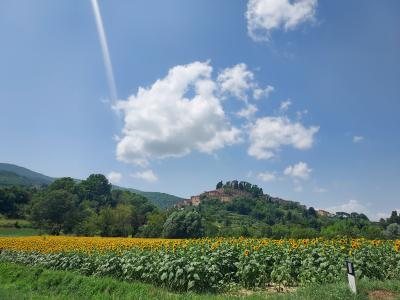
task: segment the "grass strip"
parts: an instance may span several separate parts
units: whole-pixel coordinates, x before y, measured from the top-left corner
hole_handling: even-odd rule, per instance
[[[384,281],[386,282],[362,280],[358,282],[359,294],[352,295],[347,286],[346,282],[336,284],[314,285],[298,289],[290,293],[277,293],[273,291],[262,291],[240,290],[225,294],[214,295],[212,294],[174,293],[165,289],[142,283],[134,282],[125,282],[107,277],[89,277],[70,272],[49,270],[37,267],[31,267],[7,263],[0,263],[0,299],[72,299],[174,299],[205,300],[221,300],[236,299],[257,300],[261,299],[282,300],[328,300],[335,299],[339,300],[352,299],[400,299],[400,281]]]

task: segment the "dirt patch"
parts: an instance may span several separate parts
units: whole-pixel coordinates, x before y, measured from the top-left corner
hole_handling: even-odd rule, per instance
[[[397,295],[394,293],[389,291],[383,290],[374,290],[376,291],[372,291],[368,294],[370,299],[374,299],[391,300],[395,300]]]
[[[238,290],[231,294],[238,296],[250,296],[254,294],[254,291],[252,290],[251,290],[242,289]]]
[[[261,294],[259,293],[266,294],[289,293],[296,291],[296,287],[287,287],[269,286],[269,287],[254,289],[241,289],[235,290],[229,293],[228,294],[228,295],[239,296],[241,297],[246,296],[251,296],[255,294]]]

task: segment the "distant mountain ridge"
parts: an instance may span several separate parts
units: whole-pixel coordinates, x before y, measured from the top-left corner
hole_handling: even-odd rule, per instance
[[[37,172],[35,172],[26,168],[18,166],[13,164],[5,163],[0,163],[0,186],[19,185],[30,186],[28,185],[37,186],[48,185],[56,179]]]
[[[0,187],[5,187],[14,185],[23,186],[33,186],[37,187],[46,186],[53,182],[56,178],[50,177],[42,174],[20,166],[8,163],[0,163]],[[117,189],[121,189],[128,190],[135,193],[139,194],[147,198],[154,204],[158,206],[164,208],[173,206],[178,202],[184,199],[177,196],[165,193],[155,192],[150,192],[138,190],[137,189],[121,187],[113,185],[113,188]]]
[[[143,196],[150,200],[152,203],[162,208],[164,208],[173,207],[175,204],[180,202],[184,200],[183,198],[173,195],[165,193],[159,192],[155,192],[143,191],[131,188],[127,188],[114,185],[113,188],[127,190],[132,192]]]

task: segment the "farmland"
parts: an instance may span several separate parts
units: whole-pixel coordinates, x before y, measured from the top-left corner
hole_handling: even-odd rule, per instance
[[[171,290],[185,292],[189,291],[202,292],[225,292],[231,289],[240,288],[251,289],[273,287],[278,290],[284,287],[294,287],[325,283],[341,283],[345,275],[344,261],[348,258],[354,262],[357,278],[369,280],[400,280],[400,240],[332,239],[283,239],[279,240],[263,239],[230,238],[169,240],[163,239],[117,238],[49,236],[35,236],[33,237],[0,237],[0,262],[5,263],[14,263],[56,270],[71,271],[90,276],[111,277],[122,280],[148,283]]]

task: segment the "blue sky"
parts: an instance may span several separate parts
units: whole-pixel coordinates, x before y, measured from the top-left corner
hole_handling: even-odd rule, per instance
[[[269,0],[135,1],[99,1],[113,66],[119,102],[111,101],[95,20],[90,1],[4,0],[0,3],[0,133],[1,139],[0,160],[24,166],[51,176],[68,176],[84,178],[93,173],[113,174],[112,179],[121,185],[146,190],[167,192],[185,197],[210,189],[220,180],[239,179],[258,184],[269,194],[302,202],[306,205],[333,210],[354,210],[366,213],[375,219],[399,208],[400,154],[400,117],[400,20],[397,15],[400,5],[396,0],[374,1]]]

